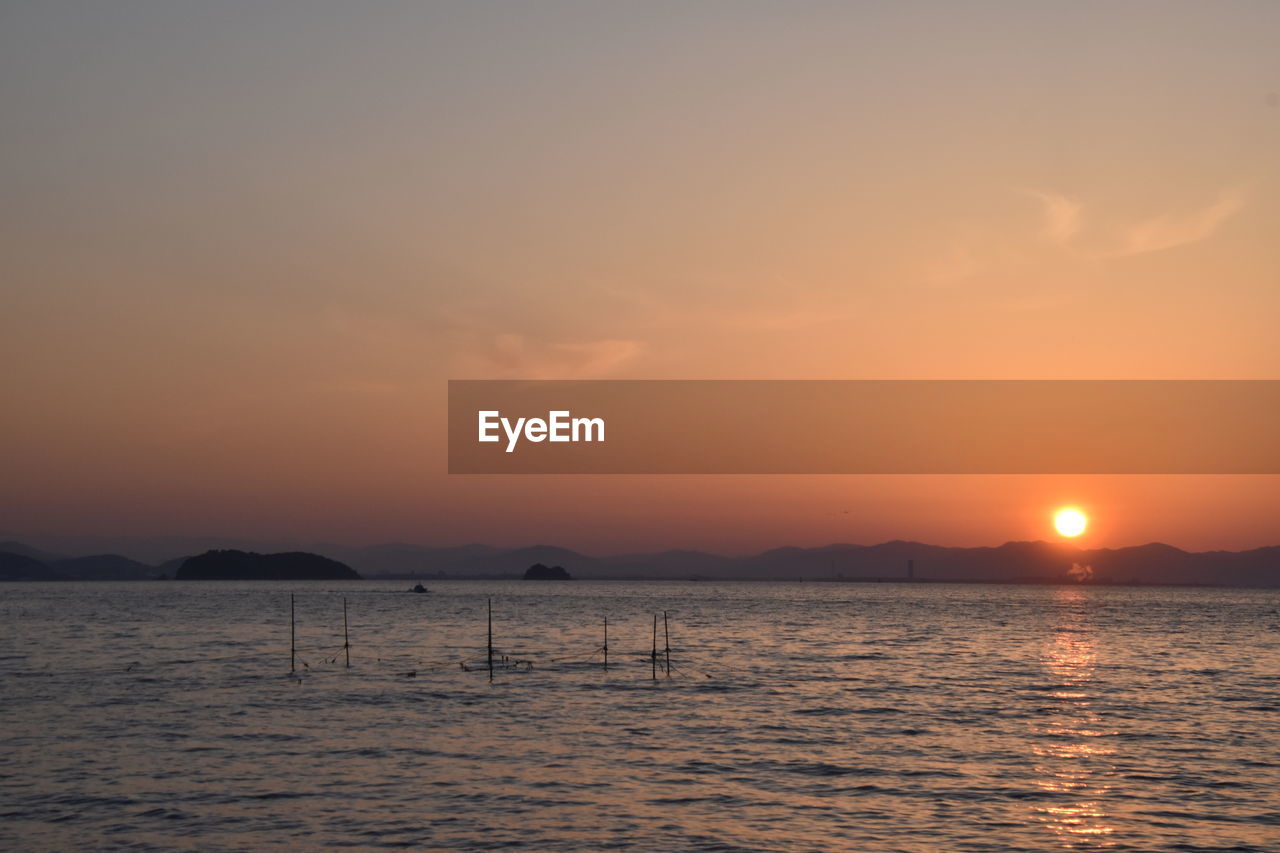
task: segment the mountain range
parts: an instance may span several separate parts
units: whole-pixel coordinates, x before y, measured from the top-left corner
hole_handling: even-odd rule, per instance
[[[1065,543],[1009,542],[997,547],[956,548],[901,540],[874,545],[834,544],[815,548],[783,547],[748,556],[733,557],[689,550],[593,557],[548,544],[509,549],[479,544],[445,547],[392,543],[363,546],[320,544],[290,550],[313,552],[349,565],[366,578],[519,578],[531,564],[561,565],[579,579],[755,580],[1076,583],[1188,584],[1222,586],[1280,587],[1280,545],[1244,551],[1189,552],[1161,543],[1113,549],[1083,549]],[[51,553],[13,541],[0,543],[0,580],[93,579],[130,580],[175,576],[187,555],[148,564],[116,554],[73,556]]]

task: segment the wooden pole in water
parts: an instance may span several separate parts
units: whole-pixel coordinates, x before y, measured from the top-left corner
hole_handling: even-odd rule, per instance
[[[290,606],[290,612],[291,622],[290,626],[291,632],[291,673],[295,673],[296,645],[295,616],[294,595],[291,593]]]
[[[657,653],[656,638],[657,614],[655,613],[653,617],[653,637],[651,655],[651,672],[652,680],[656,681],[656,673]]]
[[[669,678],[671,671],[671,652],[669,639],[668,616],[667,611],[663,611],[665,657],[666,671]]]
[[[346,655],[346,668],[350,668],[350,649],[348,625],[347,604],[347,600],[344,595],[343,602],[344,628],[344,648]]]
[[[604,619],[604,644],[602,648],[604,661],[604,671],[607,672],[608,666],[608,622],[607,615]]]
[[[489,680],[493,681],[493,671],[492,618],[491,599],[487,599],[488,621],[488,633],[487,652],[489,676]]]

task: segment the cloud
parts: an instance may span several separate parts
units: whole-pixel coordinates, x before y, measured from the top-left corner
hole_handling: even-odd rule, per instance
[[[950,226],[951,234],[940,239],[932,255],[912,264],[909,275],[914,282],[939,289],[965,287],[988,297],[996,307],[1011,311],[1047,311],[1069,304],[1077,288],[1063,283],[1090,274],[1089,267],[1097,261],[1159,251],[1206,240],[1245,205],[1246,197],[1243,188],[1225,188],[1210,205],[1188,211],[1173,211],[1140,220],[1120,220],[1100,202],[1090,201],[1088,217],[1084,215],[1085,203],[1057,192],[1011,187],[1007,191],[1037,201],[1039,209],[1033,216],[1029,205],[1023,205],[1015,218],[998,209],[992,198],[983,198],[995,212],[985,217],[954,221]]]
[[[609,374],[620,365],[636,356],[644,348],[640,342],[633,340],[611,339],[577,342],[533,341],[521,334],[498,334],[475,351],[459,358],[459,368],[464,376],[471,378],[584,379],[600,378]]]
[[[1215,202],[1204,208],[1190,213],[1170,212],[1135,224],[1126,230],[1123,248],[1108,254],[1114,257],[1140,254],[1159,251],[1201,241],[1211,236],[1221,224],[1241,209],[1244,204],[1244,194],[1237,190],[1223,191]]]
[[[1082,227],[1080,213],[1083,205],[1059,194],[1029,191],[1029,194],[1038,199],[1042,205],[1043,222],[1040,232],[1041,237],[1048,242],[1057,245],[1067,245]]]

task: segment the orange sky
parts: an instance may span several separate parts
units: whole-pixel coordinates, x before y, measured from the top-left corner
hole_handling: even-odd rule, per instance
[[[781,477],[451,478],[443,472],[447,378],[1268,378],[1280,376],[1279,216],[1280,5],[1263,2],[880,4],[380,4],[372,11],[339,4],[283,3],[211,6],[7,4],[0,28],[0,174],[6,202],[0,212],[0,389],[0,536],[34,540],[60,534],[198,534],[349,541],[554,543],[596,552],[691,546],[736,553],[776,545],[911,538],[951,545],[1051,536],[1050,510],[1065,502],[1092,510],[1091,544],[1112,546],[1161,540],[1196,549],[1277,543],[1278,477]]]

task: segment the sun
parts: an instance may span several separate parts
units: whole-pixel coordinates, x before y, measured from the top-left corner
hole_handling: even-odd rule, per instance
[[[1073,508],[1063,508],[1056,512],[1054,518],[1054,525],[1058,533],[1065,537],[1075,537],[1084,532],[1088,524],[1088,519],[1080,510]]]

